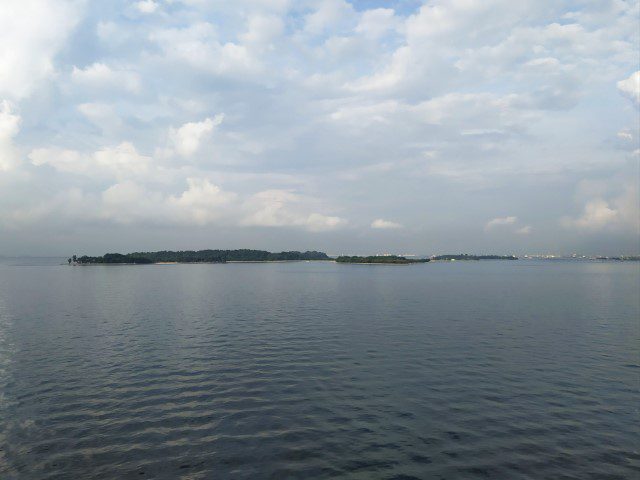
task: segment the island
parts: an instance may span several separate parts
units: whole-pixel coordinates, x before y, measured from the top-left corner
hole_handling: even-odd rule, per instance
[[[338,263],[363,264],[384,264],[401,265],[422,263],[426,263],[430,261],[429,259],[407,259],[406,257],[393,255],[380,255],[376,256],[338,256],[335,261]]]
[[[215,263],[238,262],[271,262],[294,261],[327,261],[332,259],[323,252],[313,251],[300,252],[296,251],[286,251],[275,253],[261,250],[240,249],[236,250],[216,250],[182,251],[135,252],[126,254],[114,253],[108,253],[102,256],[74,256],[68,259],[69,264],[83,265],[100,264],[151,264],[174,263]]]
[[[518,257],[513,255],[480,255],[458,254],[449,254],[443,255],[432,256],[430,260],[439,261],[458,261],[481,260],[518,260]]]
[[[108,253],[101,256],[74,255],[68,259],[69,265],[102,265],[107,264],[116,265],[120,264],[133,265],[187,263],[268,262],[307,261],[333,261],[343,264],[376,264],[401,265],[426,263],[432,261],[481,260],[518,260],[515,255],[481,255],[459,254],[438,255],[427,258],[408,258],[404,256],[396,255],[349,256],[344,255],[333,258],[321,251],[291,251],[271,252],[263,250],[243,249],[228,250],[212,249],[193,251],[194,250],[177,251],[134,252],[125,254],[117,253]]]

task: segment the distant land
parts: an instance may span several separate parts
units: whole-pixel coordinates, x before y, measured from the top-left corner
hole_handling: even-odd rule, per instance
[[[518,260],[518,257],[513,255],[480,255],[458,254],[449,254],[443,255],[432,256],[431,260],[441,261],[439,260],[454,261],[481,260]]]
[[[425,263],[431,261],[428,259],[407,259],[406,257],[393,255],[380,255],[376,256],[338,256],[335,261],[338,263],[375,264],[406,264]]]
[[[570,260],[601,261],[640,261],[640,255],[628,255],[606,256],[599,255],[595,256],[591,256],[575,254],[567,255],[545,254],[526,254],[522,257],[525,259],[544,260]]]
[[[238,262],[262,262],[320,260],[333,260],[323,252],[311,251],[302,252],[296,251],[290,251],[275,253],[261,250],[240,249],[236,250],[215,250],[181,251],[136,252],[127,254],[109,253],[102,256],[93,257],[84,255],[79,257],[75,255],[67,260],[69,264],[142,264],[165,263],[215,263]]]
[[[209,249],[196,251],[172,251],[136,252],[124,254],[116,253],[110,253],[100,256],[75,255],[67,260],[69,264],[78,265],[107,264],[152,264],[175,263],[216,263],[239,262],[273,262],[296,261],[334,261],[338,263],[363,264],[412,264],[436,261],[520,260],[516,255],[489,255],[455,254],[435,255],[428,257],[408,258],[402,255],[392,255],[388,254],[363,256],[357,255],[343,255],[332,257],[323,252],[317,251],[293,251],[271,252],[263,250],[243,249],[228,250]],[[580,260],[603,261],[640,261],[640,256],[627,255],[615,256],[581,256],[575,254],[566,256],[550,255],[524,255],[523,259],[546,260]]]

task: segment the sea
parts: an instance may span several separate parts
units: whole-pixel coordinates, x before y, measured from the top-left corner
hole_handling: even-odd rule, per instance
[[[0,479],[17,479],[636,479],[640,477],[639,379],[640,375],[640,262],[549,261],[545,260],[442,262],[413,265],[353,265],[324,262],[69,266],[63,258],[0,259]]]

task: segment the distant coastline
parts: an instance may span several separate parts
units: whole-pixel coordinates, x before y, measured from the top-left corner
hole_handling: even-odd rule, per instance
[[[435,261],[467,261],[490,260],[518,260],[518,257],[514,255],[480,255],[458,254],[448,254],[444,255],[441,255],[429,257]]]
[[[150,264],[163,265],[186,264],[239,263],[276,263],[300,261],[327,261],[345,264],[389,265],[406,265],[433,262],[474,261],[490,260],[507,261],[519,260],[519,256],[511,255],[492,255],[448,254],[409,258],[407,256],[386,254],[365,256],[353,255],[330,256],[323,252],[317,251],[293,251],[271,252],[263,250],[244,249],[226,250],[213,249],[194,251],[172,251],[136,252],[124,254],[116,253],[110,253],[100,256],[74,255],[66,261],[71,265],[146,265]],[[606,257],[602,256],[579,256],[523,255],[523,260],[566,260],[601,261],[639,261],[640,257],[627,255]]]

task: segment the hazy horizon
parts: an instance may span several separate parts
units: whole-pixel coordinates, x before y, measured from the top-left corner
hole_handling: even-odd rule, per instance
[[[640,98],[639,1],[560,2],[452,0],[448,1],[242,0],[160,0],[93,2],[80,0],[5,0],[0,9],[0,256],[63,256],[115,252],[216,249],[318,250],[330,253],[448,253],[640,255],[639,159]]]

